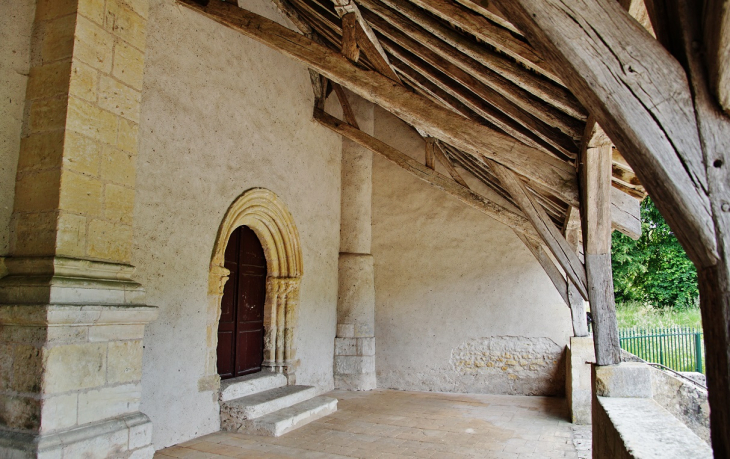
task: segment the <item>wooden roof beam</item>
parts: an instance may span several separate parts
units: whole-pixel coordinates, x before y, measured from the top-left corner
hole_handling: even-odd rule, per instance
[[[377,14],[363,9],[363,15],[376,31],[432,66],[450,75],[457,81],[466,86],[479,90],[479,84],[483,85],[484,98],[506,113],[514,114],[514,110],[508,104],[513,105],[524,112],[574,139],[579,139],[583,132],[584,122],[570,116],[518,86],[488,69],[478,62],[464,54],[407,20],[387,9],[384,9]],[[518,119],[523,117],[513,115]]]
[[[541,240],[549,249],[567,276],[576,286],[584,298],[588,300],[588,292],[585,269],[575,253],[568,244],[566,240],[548,216],[543,208],[528,190],[525,185],[512,171],[497,163],[491,162],[490,167],[499,180],[503,188],[507,190],[540,236]]]
[[[703,21],[705,61],[707,66],[710,88],[726,115],[730,115],[730,0],[706,0]]]
[[[453,1],[445,0],[409,0],[413,3],[427,11],[472,35],[481,41],[490,45],[500,52],[513,58],[527,67],[541,74],[555,82],[561,84],[559,77],[551,70],[547,64],[532,48],[525,40],[516,37],[508,30],[495,24],[484,17]]]
[[[577,155],[577,147],[570,137],[559,132],[517,107],[499,93],[490,89],[456,66],[433,68],[419,57],[407,51],[386,38],[382,42],[386,49],[396,58],[426,78],[488,120],[508,134],[525,144],[552,154],[556,151],[570,159],[575,159]]]
[[[684,70],[671,55],[613,0],[493,0],[524,33],[530,43],[551,59],[561,78],[594,116],[632,166],[643,184],[656,200],[657,205],[694,262],[699,266],[712,266],[718,262],[717,244],[707,191],[708,187],[692,97]]]
[[[532,239],[536,239],[537,235],[528,220],[523,216],[518,214],[459,184],[453,180],[433,170],[383,142],[326,113],[322,110],[315,108],[314,113],[314,119],[324,126],[343,136],[380,155],[434,187],[454,196],[460,201],[480,211]]]
[[[520,64],[489,48],[469,39],[443,24],[406,0],[357,0],[358,4],[385,18],[386,16],[400,23],[407,21],[414,23],[424,30],[470,57],[496,73],[575,118],[586,119],[586,111],[570,92],[565,87],[526,69]]]
[[[363,18],[357,5],[351,0],[334,0],[335,6],[335,10],[343,21],[343,42],[345,36],[344,31],[344,27],[346,23],[349,28],[348,32],[352,37],[347,36],[349,40],[355,39],[357,46],[366,54],[376,70],[385,76],[395,81],[401,83],[399,79],[378,39],[368,23]],[[352,43],[348,43],[348,48],[352,48]],[[357,63],[357,59],[349,59]],[[343,44],[343,50],[345,50],[344,42]]]

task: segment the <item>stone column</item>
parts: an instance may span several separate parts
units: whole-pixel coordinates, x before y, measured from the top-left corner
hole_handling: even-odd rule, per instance
[[[334,375],[336,388],[352,390],[370,390],[376,388],[374,321],[375,298],[373,260],[371,249],[372,152],[346,139],[343,139],[341,181],[341,233],[339,263],[339,289],[337,334],[335,345]],[[372,135],[374,122],[374,105],[347,92],[361,130]]]
[[[151,422],[139,411],[144,325],[156,317],[157,309],[144,305],[144,289],[132,280],[133,268],[130,264],[133,235],[132,221],[135,191],[135,167],[148,8],[146,0],[37,0],[30,72],[27,89],[23,136],[21,140],[11,232],[10,256],[4,260],[8,272],[0,281],[0,457],[102,457],[137,458],[152,457]]]

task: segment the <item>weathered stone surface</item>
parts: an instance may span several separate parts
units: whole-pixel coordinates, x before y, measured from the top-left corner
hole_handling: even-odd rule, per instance
[[[84,424],[138,411],[141,397],[141,385],[137,383],[102,388],[97,390],[92,390],[78,394],[78,418],[79,424]]]
[[[650,398],[597,397],[597,402],[594,408],[593,439],[593,453],[596,458],[611,457],[646,459],[651,458],[664,459],[713,458],[711,448],[673,416]]]
[[[62,346],[58,346],[48,349],[45,358],[45,391],[52,394],[88,388],[103,386],[106,381],[107,349],[106,343],[87,343]]]
[[[710,443],[708,391],[698,386],[659,369],[651,367],[651,375],[653,399],[661,406],[668,411],[708,444]]]
[[[571,415],[571,419],[574,424],[582,425],[591,424],[591,404],[592,396],[591,363],[595,363],[595,355],[592,337],[574,337],[570,337],[570,345],[567,350],[566,367],[566,397]]]
[[[651,371],[650,367],[643,363],[625,362],[617,365],[597,366],[594,367],[595,377],[595,391],[598,396],[607,397],[640,398],[652,398],[652,388]]]
[[[565,378],[564,373],[563,350],[554,342],[547,338],[531,338],[504,336],[498,336],[469,340],[452,350],[451,362],[455,386],[458,390],[468,392],[482,392],[486,389],[493,393],[520,394],[532,395],[541,394],[560,394],[564,387]]]

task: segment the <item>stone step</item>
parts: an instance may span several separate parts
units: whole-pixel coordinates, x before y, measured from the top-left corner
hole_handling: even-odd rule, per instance
[[[250,395],[285,386],[288,384],[286,378],[283,374],[270,372],[261,372],[253,374],[221,381],[220,401],[225,402]]]
[[[322,396],[318,396],[253,420],[246,421],[242,431],[249,434],[269,436],[273,436],[277,437],[303,426],[311,422],[328,415],[337,411],[337,406],[338,400],[334,398]]]
[[[281,387],[261,392],[221,403],[221,423],[227,425],[229,420],[234,421],[242,421],[257,418],[312,398],[316,395],[316,389],[312,386],[306,386],[295,385]],[[226,426],[224,430],[229,430]]]

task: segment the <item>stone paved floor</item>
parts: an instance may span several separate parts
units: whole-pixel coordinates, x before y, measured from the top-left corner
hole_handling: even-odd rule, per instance
[[[506,459],[549,458],[590,458],[590,427],[575,427],[566,420],[566,405],[564,399],[541,397],[503,396],[377,390],[372,392],[353,392],[335,391],[328,394],[339,399],[338,412],[278,438],[253,436],[223,432],[213,434],[156,452],[155,459],[180,458],[194,459],[215,458],[398,458],[408,457],[431,458],[502,458]]]

